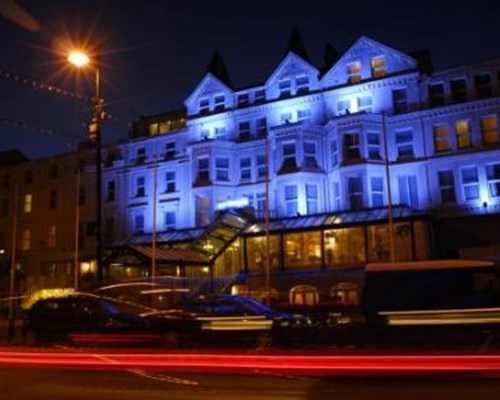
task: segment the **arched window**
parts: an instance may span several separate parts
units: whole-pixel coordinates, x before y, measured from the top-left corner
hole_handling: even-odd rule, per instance
[[[307,285],[299,285],[294,287],[290,290],[289,297],[289,301],[291,305],[303,305],[310,306],[315,305],[319,303],[319,292],[317,288],[313,286]]]

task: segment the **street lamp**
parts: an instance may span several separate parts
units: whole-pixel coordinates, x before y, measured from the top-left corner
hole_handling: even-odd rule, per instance
[[[96,169],[96,226],[95,230],[97,245],[96,258],[97,276],[98,282],[103,282],[104,274],[102,263],[103,248],[102,231],[102,166],[101,143],[101,127],[103,115],[103,104],[100,91],[100,70],[98,64],[94,62],[93,67],[95,74],[95,93],[93,111],[93,117],[89,128],[90,138],[95,143],[96,153],[95,165]],[[83,68],[92,64],[90,58],[84,51],[78,50],[74,50],[68,56],[68,61],[78,68]]]

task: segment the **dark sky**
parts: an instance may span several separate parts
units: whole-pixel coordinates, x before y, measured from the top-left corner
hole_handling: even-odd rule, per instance
[[[321,66],[324,47],[328,41],[342,53],[363,34],[404,52],[425,48],[430,50],[436,67],[441,68],[491,59],[500,58],[500,35],[498,11],[494,7],[495,1],[475,1],[462,5],[457,1],[405,1],[267,0],[183,0],[176,2],[164,0],[84,0],[16,0],[18,4],[32,15],[41,27],[36,31],[29,31],[0,15],[0,69],[84,95],[92,95],[91,76],[68,68],[61,52],[61,43],[86,43],[99,52],[102,65],[103,89],[109,112],[124,122],[109,122],[104,126],[103,137],[106,142],[127,135],[127,123],[142,115],[152,114],[180,107],[201,78],[214,51],[218,48],[225,59],[234,87],[241,87],[265,81],[283,56],[287,40],[294,26],[299,28],[310,56],[317,66]],[[35,90],[30,86],[7,79],[0,74],[0,151],[19,147],[28,157],[37,158],[72,150],[85,131],[83,125],[89,115],[89,107],[66,96]],[[13,126],[20,123],[29,127],[24,129]],[[46,129],[55,130],[52,136]],[[0,0],[4,4],[14,0]]]

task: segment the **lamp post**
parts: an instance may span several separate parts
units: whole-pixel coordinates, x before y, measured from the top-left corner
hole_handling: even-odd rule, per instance
[[[387,191],[388,205],[388,226],[389,246],[389,250],[391,264],[395,262],[395,250],[394,227],[393,209],[392,198],[392,194],[391,181],[389,160],[387,136],[386,115],[383,111],[381,115],[382,123],[382,133],[384,145],[384,164],[385,170]]]
[[[89,128],[90,138],[95,143],[96,155],[95,159],[96,175],[95,183],[96,187],[96,225],[95,229],[96,239],[96,258],[97,278],[98,282],[103,282],[104,278],[104,273],[102,263],[103,248],[102,227],[102,165],[101,142],[101,128],[103,113],[103,103],[101,98],[100,77],[100,70],[97,63],[93,63],[93,69],[95,73],[95,95],[93,109],[93,117]],[[79,68],[83,68],[91,63],[90,59],[86,53],[79,50],[74,50],[68,56],[68,61],[75,66]]]

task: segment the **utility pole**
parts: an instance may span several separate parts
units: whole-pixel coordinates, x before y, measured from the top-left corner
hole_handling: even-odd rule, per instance
[[[265,159],[265,201],[264,205],[265,219],[266,245],[266,257],[265,270],[266,297],[266,301],[267,305],[271,305],[270,280],[271,261],[270,252],[270,226],[269,191],[270,166],[269,153],[269,144],[268,133],[266,133],[265,140],[265,153],[264,157]]]
[[[14,193],[14,197],[12,219],[12,232],[11,255],[9,283],[9,296],[8,319],[8,342],[12,343],[14,338],[15,326],[15,274],[16,270],[17,232],[18,205],[19,181],[15,178]]]
[[[152,233],[152,248],[151,271],[151,277],[153,282],[155,281],[156,273],[156,245],[157,225],[156,227],[157,221],[157,170],[158,164],[156,155],[154,155],[153,178],[154,182],[153,183],[153,210]]]
[[[77,175],[76,177],[76,181],[75,212],[75,238],[74,236],[75,243],[74,266],[74,290],[78,292],[79,286],[79,236],[80,214],[80,201],[79,203],[80,195],[80,168],[77,164],[76,171]]]
[[[97,279],[100,284],[104,281],[104,274],[102,262],[103,254],[102,220],[102,161],[101,146],[102,148],[101,131],[103,107],[100,91],[100,70],[98,65],[95,70],[95,96],[94,117],[93,121],[94,129],[93,133],[96,150],[96,228],[97,250],[96,254],[97,264]]]
[[[386,115],[383,110],[381,114],[382,122],[382,130],[384,145],[384,164],[385,168],[386,182],[388,201],[388,226],[389,246],[390,260],[393,264],[395,261],[395,256],[394,223],[393,213],[392,198],[391,184],[390,173],[389,160],[388,149],[387,136],[386,121]]]

